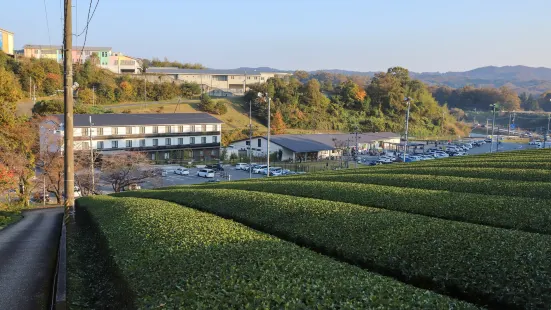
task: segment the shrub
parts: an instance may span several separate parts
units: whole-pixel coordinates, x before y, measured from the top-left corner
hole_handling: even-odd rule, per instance
[[[287,180],[282,179],[265,182],[252,181],[238,182],[230,182],[203,186],[215,188],[236,189],[276,193],[352,203],[362,205],[431,216],[440,218],[521,230],[551,234],[551,226],[547,223],[551,222],[551,211],[548,200],[519,197],[508,197],[444,191],[397,187],[379,185],[323,181]]]
[[[137,297],[136,304],[138,308],[152,308],[213,309],[222,307],[231,309],[308,308],[343,308],[450,309],[475,308],[468,304],[429,292],[413,288],[398,282],[328,258],[279,239],[258,232],[231,221],[174,204],[157,200],[123,199],[97,196],[78,199],[79,207],[88,210],[105,236],[116,263],[125,279]]]
[[[234,190],[211,190],[195,187],[189,189],[166,191],[128,192],[118,196],[146,197],[172,201],[234,219],[264,231],[282,236],[291,241],[308,246],[388,275],[393,275],[404,281],[456,296],[461,296],[482,305],[489,305],[495,308],[539,308],[551,304],[551,295],[547,283],[551,283],[551,267],[548,262],[551,258],[551,239],[547,236],[458,222],[454,222],[422,216],[365,207],[356,205],[281,195]]]

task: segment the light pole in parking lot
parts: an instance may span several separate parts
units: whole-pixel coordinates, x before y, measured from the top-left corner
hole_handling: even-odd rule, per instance
[[[265,93],[259,92],[258,95],[259,98],[264,98],[268,103],[268,117],[267,140],[267,172],[266,176],[269,177],[270,175],[270,132],[271,124],[270,126],[271,118],[271,98],[269,97],[267,92]]]
[[[491,154],[493,151],[493,145],[494,135],[495,121],[495,117],[496,107],[498,107],[498,104],[496,103],[490,105],[493,109],[493,114],[492,127],[492,131],[490,147],[491,147],[490,152]]]
[[[406,158],[406,154],[408,142],[408,134],[409,122],[409,118],[411,99],[408,97],[404,98],[404,100],[407,104],[406,122],[405,133],[405,141],[403,157],[403,161],[405,164]]]

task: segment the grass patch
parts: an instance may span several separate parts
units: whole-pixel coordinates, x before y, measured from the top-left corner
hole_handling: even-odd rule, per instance
[[[2,229],[8,225],[20,220],[22,218],[21,211],[0,211],[0,229]]]

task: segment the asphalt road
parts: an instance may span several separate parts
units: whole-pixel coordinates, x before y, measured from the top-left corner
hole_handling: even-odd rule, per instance
[[[44,309],[48,307],[55,265],[63,213],[61,208],[28,211],[24,213],[24,218],[18,222],[0,231],[0,309]]]

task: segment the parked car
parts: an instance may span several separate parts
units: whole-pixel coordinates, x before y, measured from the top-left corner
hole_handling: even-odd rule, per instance
[[[443,152],[436,152],[434,155],[435,158],[446,158],[450,156],[447,153]]]
[[[282,175],[282,168],[278,167],[270,167],[270,176],[278,176]]]
[[[174,171],[175,174],[182,175],[189,175],[189,169],[182,167],[180,167],[175,170]]]
[[[211,169],[215,171],[224,171],[224,169],[222,165],[223,164],[218,163],[216,164],[210,164],[205,166],[206,169]]]
[[[529,142],[529,145],[536,145],[541,144],[541,141],[537,140],[533,140]]]
[[[237,163],[235,167],[236,170],[245,170],[245,169],[247,165],[247,163]]]
[[[167,174],[167,170],[163,170],[162,169],[161,174],[162,177],[166,177],[168,173]]]
[[[249,171],[251,168],[252,166],[253,170],[255,166],[258,166],[258,164],[254,163],[249,164],[251,165],[247,164],[246,164],[245,168],[242,170]]]
[[[214,178],[215,174],[214,170],[210,169],[203,168],[205,169],[199,169],[197,173],[198,178],[199,177],[210,178]]]
[[[141,186],[136,183],[135,183],[128,185],[129,186],[123,188],[122,190],[125,191],[131,191],[140,190],[141,188]],[[75,198],[76,196],[76,191],[75,193]]]
[[[384,157],[380,157],[377,161],[378,163],[385,164],[390,164],[394,162],[389,158],[385,157]]]
[[[263,170],[267,168],[267,165],[259,165],[253,168],[253,173],[258,174],[262,173]]]
[[[492,139],[488,138],[487,138],[483,140],[485,141],[484,142],[488,143],[492,143]]]

